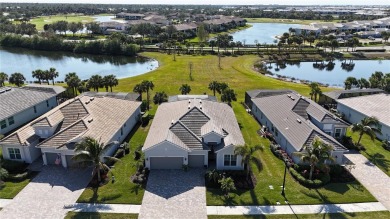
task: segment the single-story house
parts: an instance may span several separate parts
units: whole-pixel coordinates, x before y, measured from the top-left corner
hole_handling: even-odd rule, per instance
[[[183,94],[176,98],[170,98],[171,102],[164,103],[159,106],[155,115],[142,150],[145,156],[146,167],[150,169],[180,169],[185,165],[192,167],[206,167],[210,166],[220,170],[241,170],[244,168],[241,156],[235,155],[234,152],[235,147],[244,145],[245,143],[234,113],[231,107],[224,103],[220,103],[213,100],[213,98],[194,98],[190,94],[186,99]]]
[[[358,123],[366,117],[370,117],[372,116],[376,117],[379,121],[382,134],[377,134],[377,137],[382,140],[390,140],[390,94],[382,93],[378,93],[380,94],[375,94],[355,97],[340,99],[337,100],[337,111],[344,115],[344,119],[351,123]]]
[[[18,87],[4,87],[0,88],[0,134],[5,135],[13,130],[47,112],[58,105],[57,96],[66,90],[63,87],[46,85],[28,85],[30,86]]]
[[[316,136],[320,139],[333,147],[331,154],[339,165],[343,162],[343,153],[348,151],[345,147],[336,140],[341,138],[345,134],[348,124],[335,116],[310,99],[306,98],[291,90],[254,90],[252,91],[247,91],[248,96],[252,96],[251,101],[251,111],[254,116],[261,124],[266,131],[271,133],[276,141],[290,156],[296,163],[300,163],[300,158],[292,155],[293,152],[302,151],[305,145],[310,146]]]
[[[352,97],[353,97],[376,94],[385,92],[381,89],[377,88],[369,88],[365,89],[361,89],[341,90],[336,90],[328,92],[325,92],[320,95],[319,102],[321,104],[337,104],[337,100],[340,99]]]
[[[68,100],[16,131],[0,141],[4,159],[7,159],[31,163],[42,156],[44,165],[60,164],[64,167],[71,167],[78,164],[71,159],[75,152],[75,145],[85,137],[91,137],[96,139],[105,144],[108,144],[115,141],[122,142],[138,121],[140,116],[140,102],[136,101],[138,95],[132,95],[136,99],[125,98],[121,95],[100,95],[92,92],[82,94],[75,98]],[[115,151],[119,144],[111,144],[101,159],[108,155],[112,155]]]

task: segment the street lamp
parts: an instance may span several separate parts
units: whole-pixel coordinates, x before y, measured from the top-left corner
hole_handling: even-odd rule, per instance
[[[285,160],[284,162],[285,166],[284,175],[283,183],[281,195],[284,196],[285,196],[285,184],[286,176],[287,168],[287,164]]]

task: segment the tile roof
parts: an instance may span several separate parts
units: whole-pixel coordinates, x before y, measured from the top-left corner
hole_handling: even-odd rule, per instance
[[[36,147],[52,147],[59,148],[67,145],[72,142],[74,142],[83,137],[89,136],[98,139],[104,143],[108,143],[113,138],[115,133],[122,127],[129,117],[133,115],[140,106],[141,102],[130,101],[126,99],[114,98],[106,96],[89,96],[86,92],[79,96],[63,103],[10,135],[0,141],[1,144],[15,144],[24,145],[32,142],[30,138],[32,137],[36,138],[34,127],[45,125],[53,126],[57,124],[55,134],[39,143]]]
[[[323,95],[324,95],[331,98],[335,100],[341,98],[339,97],[343,94],[363,93],[366,93],[379,92],[383,93],[384,91],[382,89],[376,88],[370,88],[366,89],[360,89],[342,90],[337,90],[328,92],[324,92]]]
[[[276,94],[273,96],[268,96],[252,99],[253,103],[257,106],[272,123],[275,128],[284,136],[297,151],[300,151],[305,144],[310,144],[313,138],[314,133],[320,137],[326,138],[322,140],[329,142],[336,150],[345,150],[345,148],[332,137],[327,135],[320,129],[316,126],[308,119],[315,110],[313,109],[322,107],[309,99],[307,99],[296,93],[282,94]],[[329,111],[328,115],[332,115]]]
[[[379,121],[386,125],[390,126],[390,94],[380,93],[382,94],[377,94],[348,98],[338,99],[337,102],[365,115],[369,117],[372,116],[376,117]]]
[[[197,99],[213,101],[217,102],[217,98],[215,96],[207,95],[176,95],[174,96],[169,96],[168,101],[169,102],[179,101],[184,100],[193,99]]]
[[[14,115],[27,109],[32,107],[57,95],[58,93],[53,89],[46,88],[44,89],[37,89],[30,86],[24,87],[6,87],[0,88],[0,121]]]
[[[164,103],[159,106],[155,115],[147,137],[144,144],[143,150],[146,150],[164,141],[168,141],[188,150],[207,149],[207,146],[201,144],[201,139],[204,134],[214,131],[224,136],[224,145],[244,145],[245,143],[233,110],[226,104],[208,100],[190,99]]]

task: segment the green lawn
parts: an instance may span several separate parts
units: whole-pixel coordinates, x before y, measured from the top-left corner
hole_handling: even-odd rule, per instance
[[[108,213],[88,212],[68,212],[65,218],[66,219],[136,219],[138,218],[138,214],[134,214],[114,213]]]
[[[303,24],[305,25],[316,22],[317,23],[322,23],[326,21],[320,20],[308,20],[292,19],[288,19],[270,18],[244,18],[246,19],[248,23],[284,23],[289,24],[287,23],[296,24]],[[341,20],[334,20],[331,22],[338,22]]]
[[[75,15],[70,15],[66,16],[62,15],[55,15],[53,16],[43,16],[36,18],[32,19],[30,22],[33,24],[35,24],[38,31],[43,30],[43,26],[46,24],[51,24],[55,22],[65,20],[63,21],[72,22],[80,22],[85,23],[90,22],[94,20],[91,16]]]
[[[370,219],[375,218],[380,219],[389,218],[390,216],[390,212],[386,211],[382,211],[378,212],[370,212],[348,213],[343,213],[321,214],[309,214],[287,215],[257,215],[253,216],[249,215],[228,216],[216,215],[210,215],[209,214],[208,219],[320,219],[318,218],[325,219]]]
[[[363,136],[360,143],[366,148],[366,151],[361,151],[362,156],[363,155],[378,167],[385,173],[390,176],[390,151],[384,149],[380,140],[376,139],[373,142],[367,135],[363,135]],[[347,135],[352,137],[354,142],[357,142],[359,138],[359,133],[352,133],[350,129],[348,129]]]
[[[128,154],[115,164],[115,168],[111,168],[116,180],[115,183],[111,183],[111,181],[107,184],[98,188],[86,188],[79,198],[77,202],[107,203],[120,204],[141,204],[144,192],[144,188],[143,187],[133,183],[130,180],[130,176],[135,173],[134,160],[133,153],[136,147],[143,143],[146,137],[147,133],[149,126],[145,127],[134,128],[135,132],[130,134],[127,139],[130,143],[130,153]]]

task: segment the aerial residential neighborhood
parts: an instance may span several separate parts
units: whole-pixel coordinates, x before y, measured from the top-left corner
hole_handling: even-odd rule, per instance
[[[132,2],[121,0],[109,2],[101,0],[91,1],[14,0],[0,1],[0,218],[15,219],[139,218],[144,219],[242,219],[246,218],[297,219],[337,218],[346,219],[390,218],[390,6],[387,0],[368,2],[361,0],[322,1],[296,0],[207,2],[202,0],[183,2],[172,0]]]

